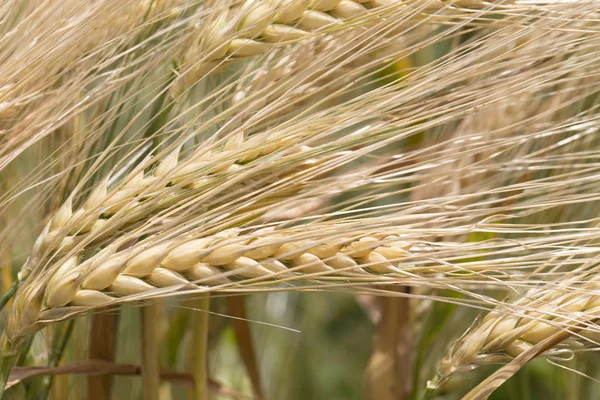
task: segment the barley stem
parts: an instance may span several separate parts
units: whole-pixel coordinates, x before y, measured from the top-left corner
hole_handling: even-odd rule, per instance
[[[246,367],[247,373],[251,382],[254,394],[258,399],[262,399],[266,398],[263,389],[259,366],[248,320],[246,308],[246,296],[225,296],[229,312],[233,318],[231,322],[233,328],[235,332],[236,344],[240,355]]]
[[[433,399],[438,387],[439,376],[435,376],[432,380],[428,381],[425,389],[421,394],[421,395],[418,400],[428,400]]]
[[[158,317],[157,306],[154,302],[141,309],[142,333],[141,347],[142,359],[141,369],[143,393],[143,398],[149,400],[159,400],[160,371],[158,354],[157,349],[157,319]]]
[[[16,279],[13,283],[5,293],[0,299],[0,309],[1,311],[4,307],[10,300],[14,295],[19,285],[19,281]]]
[[[11,371],[16,359],[16,355],[12,355],[10,356],[0,356],[0,397],[3,395],[5,386],[6,386]]]
[[[190,305],[193,309],[190,321],[191,332],[191,336],[188,348],[188,367],[194,379],[194,386],[192,400],[208,400],[208,394],[207,352],[208,348],[208,330],[210,303],[210,297],[207,295],[190,301]]]
[[[3,335],[1,340],[0,359],[0,398],[2,398],[6,385],[10,376],[11,371],[16,361],[18,354],[18,350],[13,344],[9,343],[5,335]]]
[[[73,330],[75,320],[72,320],[67,322],[65,326],[56,327],[52,341],[51,352],[47,364],[48,368],[54,368],[59,364],[65,351],[66,347],[70,340]],[[28,399],[33,399],[48,398],[48,396],[53,384],[54,376],[50,375],[37,378],[31,384],[28,390]]]
[[[405,297],[382,297],[377,299],[379,303],[380,315],[373,338],[372,351],[365,374],[365,400],[396,400],[407,399],[411,391],[412,373],[412,361],[414,357],[412,346],[413,340],[409,298]],[[391,286],[388,290],[408,293],[408,288],[404,287],[399,288]]]
[[[89,336],[89,351],[88,358],[91,360],[102,360],[113,363],[115,362],[116,337],[118,328],[117,323],[117,315],[114,313],[101,312],[91,316],[91,326]],[[112,384],[112,377],[107,374],[103,375],[91,375],[87,377],[87,399],[94,400],[110,399]]]

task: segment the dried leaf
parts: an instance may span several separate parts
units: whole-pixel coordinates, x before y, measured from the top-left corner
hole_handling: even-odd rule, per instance
[[[26,379],[38,376],[50,376],[68,374],[91,375],[141,375],[141,366],[130,364],[116,364],[102,360],[84,360],[56,367],[13,367],[6,386],[7,389]],[[160,372],[161,379],[167,381],[188,386],[193,386],[193,379],[191,374],[177,371],[162,369]],[[253,397],[245,395],[234,390],[226,387],[221,383],[211,379],[209,382],[209,389],[211,393],[237,398],[253,399]]]

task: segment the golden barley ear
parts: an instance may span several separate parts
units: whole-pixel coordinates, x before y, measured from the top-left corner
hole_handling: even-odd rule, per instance
[[[598,289],[597,276],[589,273],[573,274],[570,279],[559,283],[550,282],[544,287],[532,290],[512,304],[500,306],[499,310],[490,312],[483,320],[454,344],[450,354],[443,359],[440,365],[440,375],[443,381],[455,374],[473,369],[478,366],[506,362],[516,358],[558,334],[563,335],[561,341],[574,334],[573,338],[594,343],[597,339],[596,315],[600,300],[594,293]],[[561,353],[561,348],[557,346],[558,342],[552,346],[546,347],[544,351],[536,354],[548,357]],[[578,345],[572,341],[569,346]]]
[[[236,4],[231,7],[225,6],[207,26],[199,26],[194,33],[195,39],[184,56],[185,70],[175,92],[179,93],[206,73],[214,69],[225,60],[229,60],[254,56],[265,53],[278,45],[300,41],[320,33],[344,29],[352,25],[361,25],[387,17],[391,14],[404,12],[406,19],[425,20],[429,13],[433,14],[441,10],[468,7],[479,8],[485,6],[481,0],[459,0],[448,2],[441,0],[430,1],[423,4],[407,4],[393,0],[362,1],[348,0],[333,1],[291,0],[256,2],[251,0]]]

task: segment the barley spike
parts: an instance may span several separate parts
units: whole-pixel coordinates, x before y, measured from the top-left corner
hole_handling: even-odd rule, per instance
[[[13,316],[26,325],[16,329],[14,336],[18,337],[21,330],[29,331],[28,326],[43,319],[54,309],[60,308],[69,315],[69,308],[74,306],[103,307],[115,302],[121,297],[144,294],[152,295],[159,288],[172,288],[176,290],[191,290],[214,285],[235,286],[237,281],[247,279],[269,280],[273,278],[290,278],[310,274],[318,274],[313,278],[326,277],[346,277],[350,278],[397,274],[402,274],[402,260],[410,255],[410,246],[402,242],[398,243],[396,236],[372,235],[354,239],[340,238],[323,241],[304,239],[292,241],[269,229],[260,229],[251,234],[238,235],[236,230],[225,231],[215,235],[186,241],[167,241],[151,246],[136,246],[107,256],[106,251],[79,264],[76,257],[72,257],[54,271],[44,292],[42,303],[23,301]]]

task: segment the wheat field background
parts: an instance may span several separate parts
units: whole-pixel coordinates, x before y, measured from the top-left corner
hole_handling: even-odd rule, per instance
[[[8,399],[365,399],[369,400],[480,399],[595,399],[600,397],[600,326],[600,3],[592,0],[5,0],[0,4],[0,397]]]

